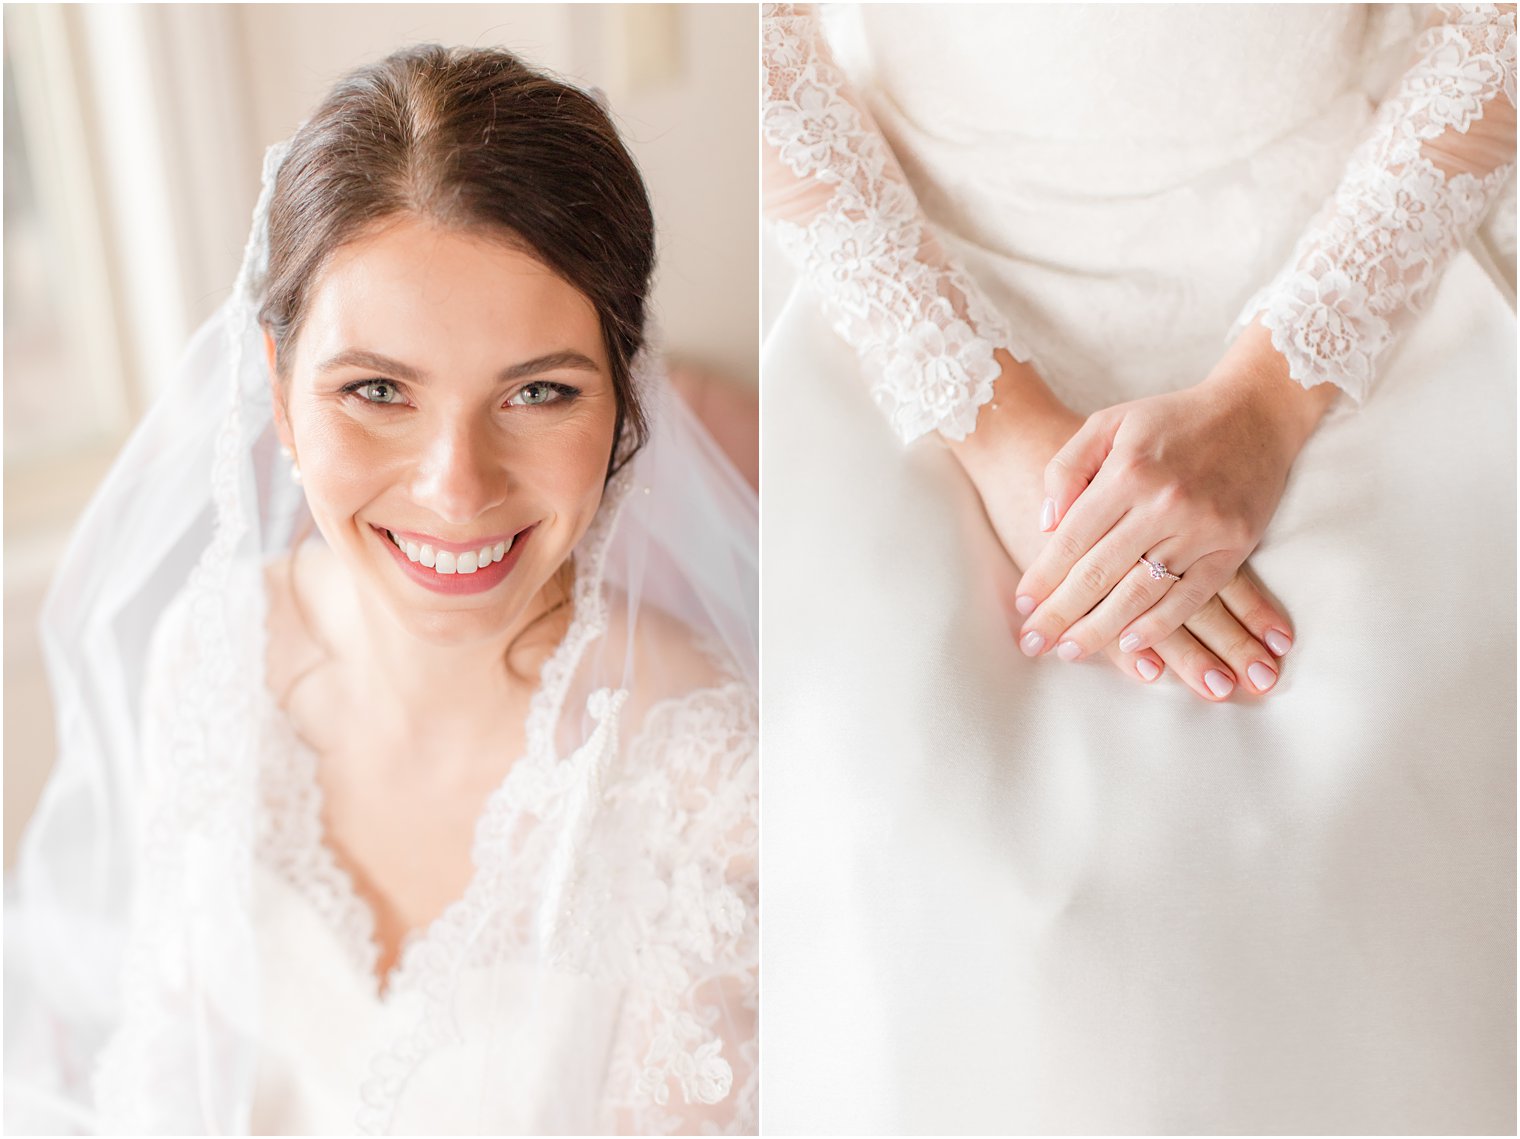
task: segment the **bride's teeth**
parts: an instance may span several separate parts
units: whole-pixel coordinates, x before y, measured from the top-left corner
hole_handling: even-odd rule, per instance
[[[502,541],[473,550],[456,553],[445,550],[436,550],[429,544],[421,544],[400,538],[393,532],[386,529],[385,534],[407,557],[410,561],[435,570],[439,574],[471,574],[502,560],[513,545],[513,540]]]

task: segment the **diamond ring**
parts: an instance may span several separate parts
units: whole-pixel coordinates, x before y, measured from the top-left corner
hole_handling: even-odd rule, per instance
[[[1163,562],[1151,560],[1143,556],[1138,560],[1146,566],[1152,578],[1159,581],[1168,579],[1176,581],[1181,579],[1179,575],[1170,571]]]

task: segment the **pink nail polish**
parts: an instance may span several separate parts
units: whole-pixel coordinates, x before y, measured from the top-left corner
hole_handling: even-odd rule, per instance
[[[1140,639],[1136,634],[1127,634],[1120,640],[1119,645],[1120,650],[1124,652],[1132,652],[1140,647]]]
[[[1036,607],[1036,602],[1032,597],[1025,595],[1021,595],[1016,598],[1015,607],[1019,614],[1026,616],[1033,612]]]
[[[1205,684],[1214,695],[1221,698],[1228,696],[1233,690],[1234,685],[1232,680],[1224,673],[1218,670],[1212,669],[1206,672],[1204,678]]]
[[[1285,656],[1292,646],[1292,641],[1282,632],[1275,630],[1268,630],[1265,635],[1264,639],[1268,648],[1276,655],[1280,657]]]
[[[1075,642],[1069,641],[1064,641],[1057,645],[1056,653],[1062,660],[1069,661],[1075,661],[1082,652],[1080,645]]]
[[[1264,692],[1270,689],[1275,683],[1277,679],[1277,674],[1265,664],[1260,662],[1254,662],[1248,666],[1247,673],[1250,680],[1259,692]]]
[[[1148,657],[1142,657],[1137,660],[1135,666],[1139,675],[1147,682],[1154,681],[1161,673],[1160,667]]]
[[[1041,531],[1047,531],[1053,529],[1056,523],[1056,505],[1053,499],[1047,497],[1043,502],[1041,512]]]
[[[1037,631],[1031,631],[1022,638],[1021,647],[1025,653],[1032,656],[1040,652],[1045,643],[1044,637]]]

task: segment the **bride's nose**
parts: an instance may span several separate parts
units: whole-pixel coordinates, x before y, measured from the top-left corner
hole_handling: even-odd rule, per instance
[[[419,504],[432,511],[440,520],[458,525],[467,524],[503,501],[508,492],[510,477],[498,440],[493,440],[488,425],[462,420],[439,426],[429,440],[417,464],[412,493]]]

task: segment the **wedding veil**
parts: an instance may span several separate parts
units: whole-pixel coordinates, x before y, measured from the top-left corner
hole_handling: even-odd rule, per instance
[[[6,1113],[11,1130],[248,1131],[261,1007],[251,876],[260,842],[263,593],[257,568],[289,549],[308,514],[274,430],[257,314],[268,256],[266,216],[285,143],[265,155],[263,187],[233,295],[198,329],[159,399],[134,433],[78,524],[43,609],[42,638],[57,711],[57,764],[26,835],[6,904]],[[650,416],[648,444],[610,480],[595,522],[575,551],[574,619],[545,669],[527,726],[528,749],[487,805],[475,839],[476,879],[402,971],[420,994],[415,1024],[378,1057],[362,1090],[361,1128],[382,1133],[392,1125],[412,1079],[434,1053],[457,1044],[466,978],[499,966],[596,975],[635,993],[611,1072],[630,1088],[614,1105],[618,1127],[660,1126],[661,1115],[753,1100],[756,1077],[752,1018],[755,996],[755,693],[757,681],[757,513],[755,497],[665,382],[657,351],[646,346],[633,367]],[[677,834],[641,836],[628,823],[631,795],[607,791],[614,780],[660,780],[642,808],[658,802]],[[696,904],[678,900],[664,860],[690,859],[676,843],[700,833],[711,854],[695,860]],[[646,879],[664,883],[635,913],[608,906]],[[172,641],[193,667],[165,677],[157,665]],[[663,954],[663,976],[646,967]]]

